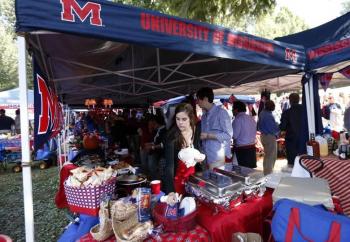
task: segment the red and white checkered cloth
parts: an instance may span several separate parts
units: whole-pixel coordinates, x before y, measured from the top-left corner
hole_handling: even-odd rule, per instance
[[[187,232],[169,233],[165,233],[161,234],[159,239],[151,238],[144,240],[144,242],[156,242],[160,241],[167,242],[209,242],[210,240],[209,233],[202,227],[198,225],[197,225],[195,229],[192,230]],[[90,233],[88,233],[79,239],[78,242],[96,242],[98,241],[94,240]],[[114,242],[116,241],[114,236],[113,236],[102,242]]]
[[[98,242],[98,241],[94,239],[90,233],[87,233],[78,240],[76,241],[79,242]],[[102,242],[116,242],[116,240],[114,236],[114,235],[112,236]]]
[[[350,160],[340,160],[336,158],[325,158],[321,160],[324,162],[324,166],[322,170],[314,172],[320,165],[318,161],[310,159],[305,159],[303,162],[307,169],[311,171],[315,177],[326,179],[329,183],[332,195],[339,197],[340,203],[343,210],[346,215],[350,217],[350,181],[349,177],[350,171]]]
[[[160,241],[169,242],[208,242],[210,241],[210,237],[208,232],[202,227],[198,225],[192,230],[187,232],[179,232],[175,233],[175,232],[161,234],[159,239],[151,238],[145,240],[144,242],[156,242]]]

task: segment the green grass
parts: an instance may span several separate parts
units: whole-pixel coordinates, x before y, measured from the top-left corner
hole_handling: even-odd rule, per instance
[[[62,232],[64,227],[68,224],[64,211],[56,208],[54,201],[55,195],[58,189],[59,176],[58,172],[58,168],[54,166],[48,169],[41,170],[37,167],[32,168],[33,197],[34,207],[34,217],[35,241],[40,242],[44,242],[57,241]],[[24,210],[22,180],[22,173],[13,173],[10,166],[7,171],[0,170],[0,234],[5,234],[11,237],[15,241],[25,241]]]

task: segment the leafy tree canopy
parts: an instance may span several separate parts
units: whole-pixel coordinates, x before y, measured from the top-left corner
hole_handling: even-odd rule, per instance
[[[342,9],[341,14],[345,14],[350,11],[350,1],[349,0],[342,3],[343,11]]]
[[[275,7],[276,0],[201,0],[163,0],[159,1],[151,0],[144,0],[140,1],[136,0],[114,0],[112,1],[156,10],[181,17],[212,23],[214,23],[216,18],[222,16],[229,16],[238,21],[242,17],[250,16],[253,17],[260,16],[268,12]]]

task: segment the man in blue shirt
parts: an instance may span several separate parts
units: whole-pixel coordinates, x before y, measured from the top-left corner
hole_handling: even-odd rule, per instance
[[[207,164],[210,169],[224,165],[226,158],[230,158],[232,157],[230,145],[231,144],[232,132],[231,120],[226,110],[213,104],[214,96],[213,90],[209,87],[205,87],[197,90],[197,102],[199,106],[203,109],[204,113],[201,120],[201,131],[200,138],[202,141],[203,152],[204,152],[206,156],[206,160]]]
[[[254,119],[251,115],[246,114],[246,106],[243,102],[239,101],[235,101],[232,108],[235,118],[232,123],[234,144],[234,151],[239,165],[251,168],[256,168],[256,149],[255,145],[257,125]]]
[[[264,158],[263,162],[264,174],[265,175],[272,173],[275,162],[277,158],[277,142],[276,140],[279,133],[279,128],[274,118],[272,113],[275,109],[275,105],[273,101],[269,100],[265,102],[265,106],[264,110],[260,113],[258,123],[258,128],[261,133],[261,141],[264,148]]]

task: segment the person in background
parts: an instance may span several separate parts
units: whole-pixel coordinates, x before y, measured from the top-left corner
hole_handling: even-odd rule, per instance
[[[204,110],[201,120],[201,131],[200,138],[202,141],[202,146],[204,153],[206,156],[206,162],[209,169],[212,169],[224,165],[225,161],[232,158],[231,148],[232,128],[231,120],[226,110],[222,109],[223,108],[217,106],[213,103],[214,97],[213,89],[208,87],[204,87],[199,89],[196,94],[197,98],[197,102],[200,108]]]
[[[323,107],[322,110],[322,115],[325,119],[330,120],[331,116],[331,112],[334,111],[339,110],[341,113],[341,108],[340,104],[336,103],[333,95],[331,93],[328,97],[328,104]]]
[[[9,132],[11,129],[12,124],[14,127],[15,123],[15,122],[11,117],[7,116],[6,115],[6,111],[4,109],[0,109],[0,132]]]
[[[16,134],[20,134],[21,130],[20,132],[21,127],[20,122],[20,111],[18,108],[15,112],[16,116],[15,117],[15,126]]]
[[[345,108],[344,117],[344,127],[350,135],[350,103],[346,109]]]
[[[291,107],[287,110],[282,113],[280,124],[281,136],[285,137],[286,153],[289,167],[293,167],[295,158],[297,156],[298,152],[299,145],[301,133],[302,120],[303,112],[302,106],[299,102],[299,94],[295,93],[291,93],[289,96],[289,99]]]
[[[147,169],[148,167],[148,175],[151,180],[160,179],[163,174],[165,161],[164,154],[164,147],[166,136],[166,129],[164,119],[162,116],[152,116],[149,121],[149,128],[151,132],[154,131],[153,142],[144,144],[144,147],[148,154],[148,161],[147,159],[148,164]]]
[[[84,128],[85,128],[85,122],[84,124],[85,114],[83,113],[79,113],[77,117],[76,122],[74,125],[73,132],[75,137],[76,136],[82,136]]]
[[[255,120],[253,116],[246,114],[246,106],[243,102],[239,101],[235,101],[232,108],[233,110],[233,114],[235,118],[232,123],[233,134],[234,146],[234,152],[236,156],[238,164],[246,167],[255,168],[257,160],[256,159],[256,149],[255,145],[257,125]]]
[[[277,142],[276,140],[279,133],[279,128],[276,122],[272,113],[275,109],[275,103],[271,100],[267,100],[265,103],[265,109],[260,113],[258,123],[258,129],[261,133],[261,141],[264,148],[264,154],[263,167],[264,175],[267,175],[273,172],[273,168],[277,157]]]
[[[130,117],[128,118],[126,123],[127,127],[127,135],[129,150],[129,152],[134,158],[135,163],[140,163],[140,155],[139,151],[140,143],[140,137],[138,131],[141,125],[139,120],[137,117],[137,110],[133,109],[132,109],[130,113]]]

